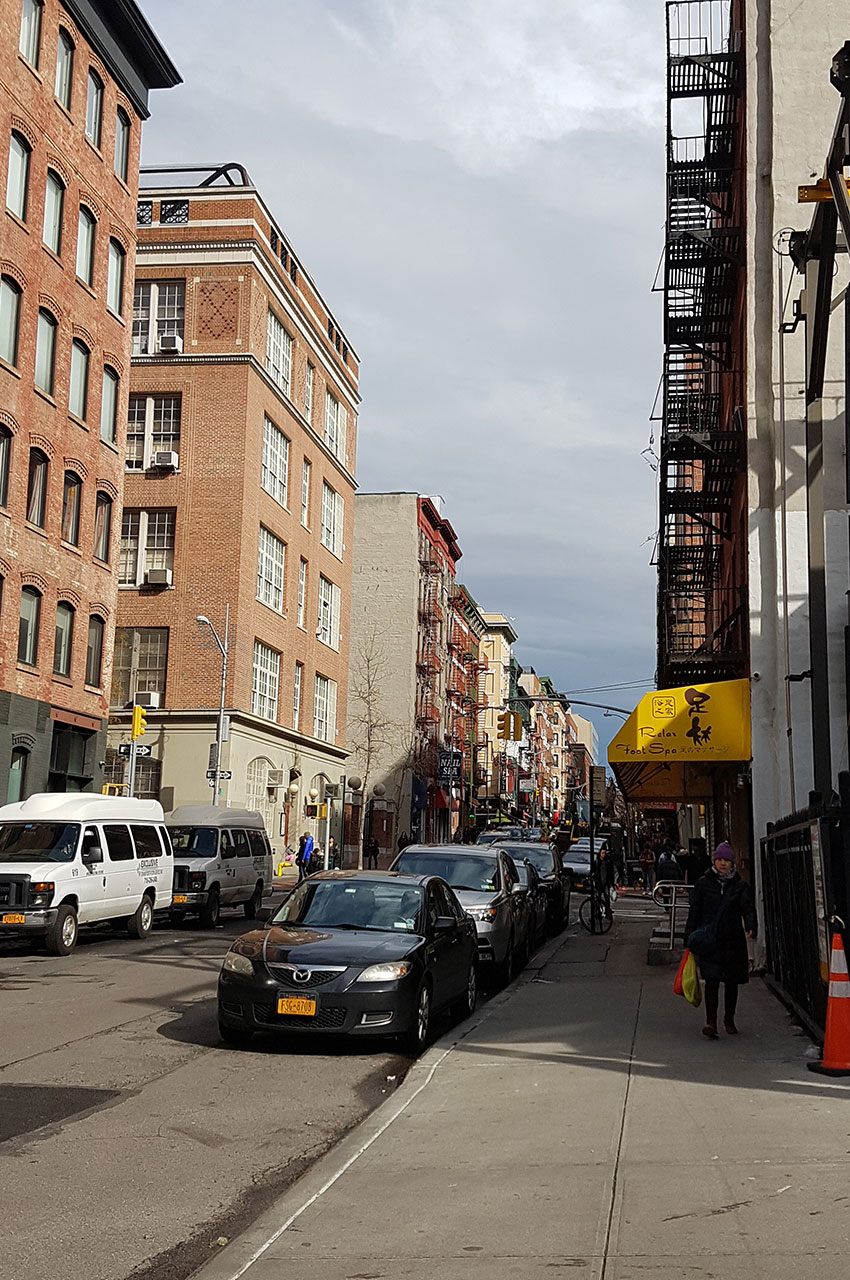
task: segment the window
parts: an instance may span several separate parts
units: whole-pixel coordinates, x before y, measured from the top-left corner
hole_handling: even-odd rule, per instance
[[[153,354],[158,350],[160,339],[166,334],[179,336],[182,340],[184,333],[185,281],[180,280],[138,282],[135,286],[132,343],[132,355]]]
[[[314,711],[314,736],[324,741],[334,742],[336,737],[336,720],[337,686],[335,682],[317,673],[315,680]]]
[[[125,465],[128,470],[139,471],[153,465],[155,456],[159,452],[179,452],[182,402],[179,394],[150,395],[131,395],[129,399],[127,443]]]
[[[55,95],[57,99],[66,109],[70,111],[73,77],[74,44],[67,32],[60,27],[58,38],[55,83]]]
[[[261,525],[259,535],[257,591],[257,599],[279,613],[283,613],[283,593],[285,554],[285,546],[283,542]]]
[[[104,630],[105,626],[103,619],[97,615],[91,615],[89,619],[86,662],[85,684],[99,689],[101,682]]]
[[[267,416],[264,420],[261,477],[261,487],[283,506],[287,506],[288,494],[288,474],[289,440]]]
[[[78,232],[76,262],[76,275],[91,288],[93,281],[95,237],[95,217],[85,206],[80,206],[78,221]]]
[[[280,654],[258,641],[254,642],[251,708],[252,713],[272,721],[277,720]]]
[[[26,586],[22,589],[21,597],[18,648],[18,662],[32,666],[36,666],[37,658],[40,620],[41,594],[34,587]]]
[[[87,405],[90,353],[84,343],[76,339],[72,342],[71,355],[69,402],[69,412],[81,420],[85,422],[87,411]]]
[[[308,422],[312,423],[313,390],[314,372],[314,366],[308,362],[306,371],[305,392],[305,416]]]
[[[331,392],[327,391],[326,396],[325,431],[325,441],[332,453],[339,459],[345,462],[346,448],[347,419],[347,411]]]
[[[128,177],[130,140],[130,120],[123,108],[119,106],[116,113],[116,127],[114,157],[114,171],[125,183]]]
[[[342,536],[344,513],[344,501],[327,482],[323,482],[321,538],[322,545],[326,547],[338,558],[342,558]]]
[[[305,607],[307,583],[307,561],[302,558],[299,565],[298,598],[298,604],[297,625],[303,629],[305,625]]]
[[[152,225],[153,203],[147,200],[137,202],[137,226],[148,226]]]
[[[339,649],[339,622],[341,593],[339,587],[320,574],[319,581],[318,604],[318,636],[322,643],[326,644],[335,649]]]
[[[21,290],[17,283],[10,277],[4,275],[0,280],[0,358],[13,367],[17,367],[20,312]]]
[[[73,606],[61,600],[57,606],[53,666],[54,674],[66,677],[70,676],[75,610]]]
[[[125,252],[122,246],[114,239],[110,239],[108,257],[107,305],[114,313],[120,316],[123,312],[123,303]]]
[[[268,832],[274,830],[274,820],[273,805],[270,801],[268,784],[269,772],[272,766],[267,758],[258,757],[249,762],[246,773],[246,807],[261,813]],[[253,845],[254,830],[249,830],[245,833],[253,848],[248,847],[247,843],[239,845],[237,855],[248,856],[251,852],[256,856],[265,856],[265,848],[261,838],[258,847]],[[245,839],[242,832],[233,832],[239,840]]]
[[[14,803],[24,798],[29,751],[22,747],[16,747],[12,749],[7,789],[7,803]]]
[[[306,458],[303,460],[302,473],[301,518],[302,526],[309,527],[310,490],[311,486],[311,463]]]
[[[61,254],[62,224],[63,208],[65,187],[62,181],[54,171],[49,169],[47,173],[45,196],[43,227],[43,243],[57,255]]]
[[[108,565],[110,558],[112,500],[108,495],[99,491],[96,496],[93,555],[97,559]]]
[[[100,149],[102,128],[103,96],[103,84],[96,72],[90,68],[88,75],[85,132],[86,136],[95,147]]]
[[[267,370],[275,383],[289,396],[290,392],[292,339],[281,323],[270,309],[267,321]]]
[[[6,507],[8,499],[9,476],[11,456],[11,443],[12,439],[11,432],[7,427],[0,425],[0,507]]]
[[[160,696],[160,704],[164,701],[166,683],[169,633],[167,628],[145,628],[117,627],[115,633],[111,701],[111,706],[126,706],[132,702],[137,692],[157,692]]]
[[[26,222],[29,168],[31,149],[26,140],[17,131],[11,134],[7,180],[6,207],[21,220]]]
[[[61,530],[61,540],[77,547],[79,541],[79,531],[82,485],[80,477],[72,471],[66,470],[64,476],[63,500]]]
[[[114,444],[116,440],[117,426],[117,408],[119,379],[117,374],[110,366],[105,366],[103,372],[100,423],[100,433],[101,439],[109,443]]]
[[[48,458],[40,449],[31,448],[29,458],[29,465],[26,518],[30,523],[42,528],[44,527],[48,476]]]
[[[160,224],[163,225],[188,223],[189,200],[174,200],[170,201],[162,200],[160,211]]]
[[[140,586],[144,584],[146,572],[159,569],[173,569],[175,514],[171,509],[153,510],[125,510],[123,514],[119,571],[119,584],[126,586]]]
[[[43,5],[41,0],[23,0],[22,15],[19,42],[19,50],[23,57],[36,69],[39,64],[41,26]]]
[[[57,321],[46,309],[40,309],[38,315],[35,367],[35,385],[49,395],[53,395],[55,368],[55,356]]]
[[[113,862],[122,861],[130,861],[134,859],[135,852],[128,826],[122,825],[105,825],[103,829],[106,838],[109,860]]]
[[[296,662],[295,667],[293,701],[293,729],[299,730],[303,676],[303,663]]]

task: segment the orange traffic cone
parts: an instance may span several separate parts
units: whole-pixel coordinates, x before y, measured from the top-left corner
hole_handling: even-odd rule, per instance
[[[807,1064],[811,1071],[830,1076],[841,1076],[850,1075],[850,977],[842,937],[837,931],[832,938],[825,1040],[821,1062]]]

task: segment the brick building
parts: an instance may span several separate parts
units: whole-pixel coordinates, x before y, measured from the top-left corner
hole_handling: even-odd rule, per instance
[[[127,739],[132,698],[147,704],[150,760],[140,762],[138,794],[159,795],[165,807],[209,800],[210,747],[216,740],[222,661],[215,637],[197,617],[206,616],[222,640],[229,606],[228,669],[225,697],[230,729],[219,766],[233,775],[220,783],[220,802],[260,809],[278,847],[304,827],[307,802],[328,803],[328,818],[311,824],[318,841],[341,836],[339,788],[345,772],[346,708],[359,364],[347,338],[244,169],[233,164],[219,169],[145,170],[138,207],[139,235],[133,318],[133,347],[110,746]],[[124,763],[112,751],[109,764],[116,782],[124,778]]]
[[[117,525],[123,485],[122,443],[128,391],[131,295],[141,121],[148,117],[148,90],[178,84],[178,74],[133,0],[8,0],[0,10],[0,99],[5,210],[0,241],[0,800],[13,800],[40,790],[99,789],[105,752],[111,644],[117,597]]]

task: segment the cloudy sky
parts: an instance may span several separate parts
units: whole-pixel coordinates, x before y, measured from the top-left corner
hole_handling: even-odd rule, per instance
[[[319,0],[143,0],[143,8],[185,79],[178,89],[154,94],[143,143],[143,163],[242,161],[329,302],[362,360],[358,478],[361,488],[440,493],[463,550],[461,576],[482,606],[516,618],[518,658],[568,691],[650,678],[654,669],[654,573],[649,564],[656,518],[653,474],[643,457],[660,367],[660,308],[651,288],[663,237],[663,2],[657,0]],[[640,691],[626,690],[586,697],[631,706]],[[597,718],[603,743],[619,722]]]

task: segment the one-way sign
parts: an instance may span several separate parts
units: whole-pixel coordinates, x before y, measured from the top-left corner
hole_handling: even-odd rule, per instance
[[[232,771],[224,770],[218,771],[218,776],[220,780],[232,780]],[[216,776],[216,770],[207,770],[206,775],[207,779],[214,780]]]
[[[136,753],[137,757],[150,757],[152,752],[152,747],[141,744],[136,744]],[[132,751],[132,744],[128,743],[121,743],[118,748],[118,753],[120,756],[129,757]]]

